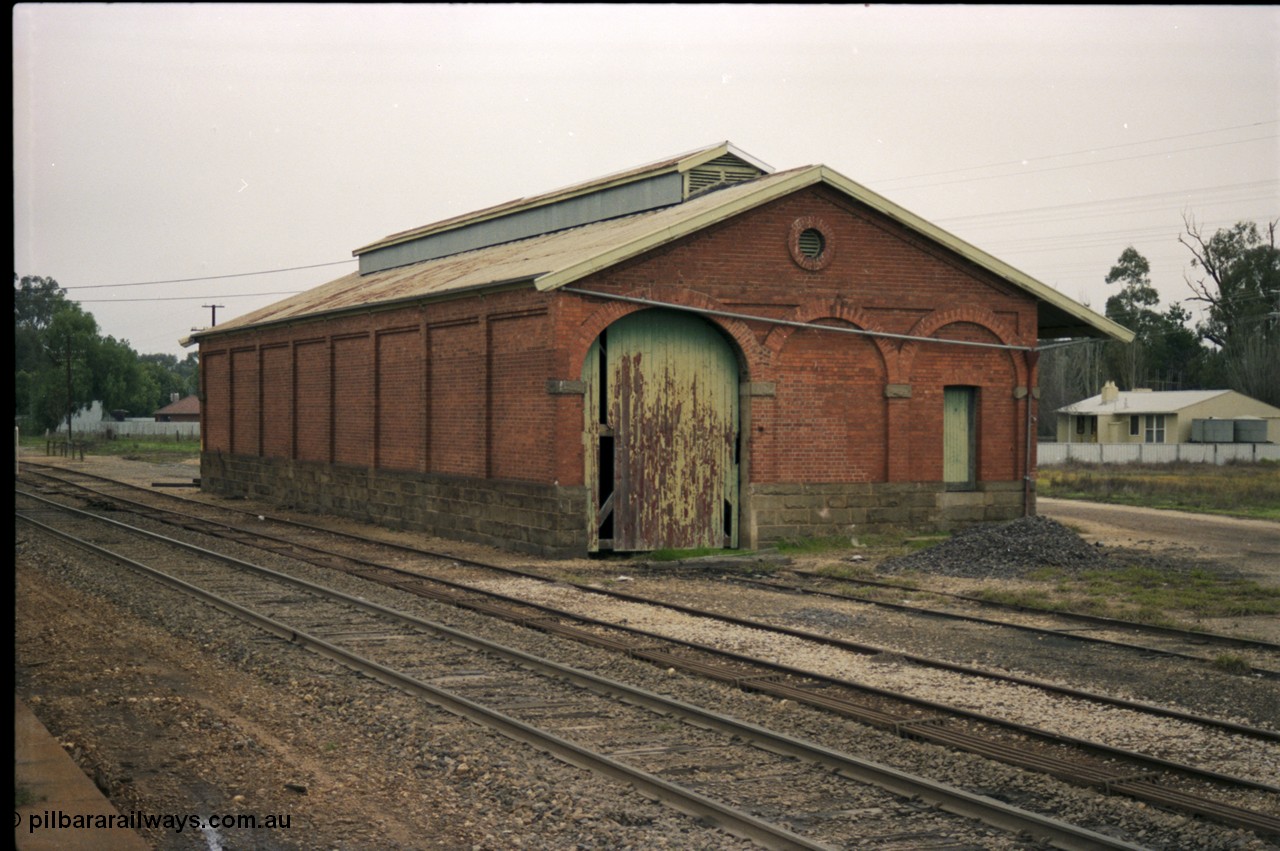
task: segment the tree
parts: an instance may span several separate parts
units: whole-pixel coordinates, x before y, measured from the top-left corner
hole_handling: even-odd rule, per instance
[[[181,362],[172,354],[145,354],[139,356],[140,365],[156,386],[158,395],[154,401],[156,408],[169,404],[172,396],[183,397],[195,393],[197,389],[194,379],[195,374],[190,364],[191,356]]]
[[[127,343],[109,336],[104,338],[98,338],[91,347],[91,358],[92,384],[105,411],[123,410],[147,416],[158,407],[159,389],[154,379],[145,369],[137,354]]]
[[[1157,314],[1153,309],[1159,302],[1159,294],[1151,284],[1149,276],[1149,262],[1131,246],[1126,248],[1105,278],[1107,284],[1122,283],[1121,292],[1106,299],[1105,316],[1135,332],[1135,338],[1130,344],[1113,344],[1108,358],[1112,376],[1128,389],[1139,386],[1145,374],[1147,339],[1157,322]]]
[[[47,328],[54,314],[68,303],[64,291],[55,279],[36,276],[26,276],[19,279],[16,273],[14,277],[15,285],[14,299],[15,315],[15,326],[29,327],[37,331]]]
[[[1114,343],[1109,346],[1106,358],[1109,375],[1125,388],[1148,387],[1181,387],[1192,381],[1204,357],[1198,338],[1187,325],[1191,315],[1176,303],[1161,313],[1159,293],[1151,283],[1149,261],[1131,245],[1124,250],[1105,278],[1106,284],[1122,284],[1120,292],[1108,298],[1105,310],[1106,316],[1135,332],[1135,339],[1129,344]]]
[[[93,375],[89,367],[92,352],[97,342],[97,322],[76,304],[67,303],[56,311],[39,337],[47,365],[33,376],[32,397],[29,401],[29,411],[41,427],[50,428],[67,419],[74,411],[91,404],[95,397]]]
[[[1105,379],[1101,363],[1108,344],[1095,338],[1080,338],[1070,340],[1046,341],[1037,367],[1040,392],[1039,406],[1040,412],[1038,434],[1042,439],[1055,440],[1057,424],[1053,411],[1098,393]]]
[[[15,355],[14,369],[15,379],[15,412],[30,414],[31,396],[35,376],[51,366],[50,356],[45,344],[44,335],[56,312],[71,304],[55,279],[35,276],[19,277],[14,275],[14,289],[15,331],[14,335]]]
[[[158,371],[145,364],[127,342],[101,336],[94,317],[68,298],[54,279],[35,276],[15,277],[15,413],[31,418],[37,428],[53,428],[65,421],[68,415],[99,400],[106,410],[122,409],[135,414],[147,415],[169,401],[160,388],[172,386],[180,393],[191,384],[191,367],[179,365],[174,356],[154,356],[166,359],[171,369]]]
[[[1206,238],[1194,220],[1188,217],[1183,219],[1187,232],[1178,239],[1192,254],[1191,267],[1203,274],[1185,279],[1193,293],[1192,300],[1207,304],[1207,318],[1196,326],[1199,336],[1217,347],[1229,388],[1280,407],[1280,289],[1280,249],[1276,245],[1277,221],[1269,223],[1264,232],[1254,222],[1239,222]]]

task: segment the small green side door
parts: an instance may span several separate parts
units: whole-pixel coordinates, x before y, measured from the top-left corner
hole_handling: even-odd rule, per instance
[[[976,389],[972,387],[945,387],[944,391],[943,432],[943,478],[947,490],[973,490],[976,486]]]

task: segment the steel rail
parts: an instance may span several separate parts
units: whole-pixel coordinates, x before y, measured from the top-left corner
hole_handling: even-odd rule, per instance
[[[1128,775],[1086,770],[1074,764],[1029,754],[1022,750],[911,719],[904,720],[837,699],[820,698],[802,689],[779,684],[765,677],[694,662],[654,648],[619,642],[542,617],[529,617],[501,606],[463,601],[452,591],[433,591],[422,588],[422,583],[449,584],[468,592],[497,597],[515,605],[549,610],[523,601],[386,566],[372,565],[366,569],[346,570],[353,575],[376,580],[377,573],[392,573],[406,578],[387,584],[424,596],[590,644],[620,651],[661,665],[676,667],[762,693],[820,707],[905,736],[958,748],[1084,785],[1118,791],[1156,803],[1176,807],[1251,830],[1274,831],[1280,824],[1267,821],[1269,817],[1202,798],[1172,797],[1145,787],[1121,786]],[[849,683],[735,654],[551,609],[560,616],[678,644],[814,680],[865,691],[1016,730],[1040,739],[1121,757],[1153,767],[1248,788],[1280,791],[1270,785],[1228,776],[1037,729],[923,700],[908,698],[888,691]],[[236,540],[241,543],[257,534],[237,533]],[[80,511],[107,523],[117,522]],[[1189,801],[1200,800],[1199,806],[1190,805]],[[323,566],[336,567],[328,559]],[[32,494],[33,499],[50,502]]]
[[[1143,632],[1237,648],[1280,651],[1280,644],[1257,639],[1133,622],[1076,612],[1050,612],[1016,604],[1002,603],[950,592],[920,589],[889,582],[855,578],[838,579],[807,571],[794,571],[799,575],[844,582],[911,591],[953,598],[983,606],[1081,621],[1119,631]],[[451,560],[459,563],[541,581],[555,581],[537,572],[493,564],[406,544],[382,540],[292,519],[267,516],[273,522],[330,534],[358,542],[371,543],[415,554]],[[137,490],[146,490],[136,485],[88,472],[34,462],[27,462],[28,467],[42,467],[44,471],[58,470]],[[210,506],[222,511],[260,517],[259,513],[230,506]],[[1132,649],[1172,655],[1179,658],[1184,655],[1140,645],[1132,645]],[[113,498],[151,509],[155,507],[119,496]],[[1020,628],[1015,624],[991,620],[994,625]],[[191,502],[188,498],[165,494],[170,499]],[[71,484],[66,480],[41,472],[53,480]],[[581,583],[563,583],[586,589],[592,587]],[[850,597],[861,602],[876,603],[876,601]],[[606,589],[591,588],[599,593],[611,593]],[[1106,641],[1081,636],[1082,640]],[[1259,668],[1264,675],[1272,672]],[[1131,647],[1121,642],[1121,647]]]
[[[734,576],[727,576],[729,580],[736,583],[786,593],[817,596],[875,606],[917,615],[975,623],[1086,643],[1093,643],[1209,664],[1213,661],[1194,654],[1094,636],[1083,635],[1063,630],[1016,623],[900,603],[896,603],[855,595]],[[1248,674],[1269,679],[1280,679],[1280,671],[1248,665]],[[1273,651],[1280,651],[1280,646],[1263,642],[1255,642]],[[1040,616],[1053,617],[1055,612],[1041,611]],[[891,586],[886,586],[907,591],[901,586]],[[830,579],[836,583],[844,580]],[[1118,630],[1122,627],[1112,626]]]
[[[59,530],[20,513],[19,518],[71,544],[125,566],[219,610],[235,616],[289,642],[322,655],[385,684],[424,699],[445,710],[495,730],[512,739],[550,753],[565,762],[633,786],[641,794],[660,800],[695,818],[703,818],[733,834],[756,841],[768,848],[830,850],[830,846],[820,844],[655,776],[633,768],[494,710],[348,651],[332,643],[261,614],[176,577]],[[231,563],[239,560],[117,523],[134,532],[152,536],[179,547]],[[253,566],[240,561],[239,566],[250,570]],[[104,522],[118,522],[90,515]],[[333,591],[334,598],[346,596]],[[288,579],[284,574],[271,578]]]
[[[921,593],[958,600],[986,607],[1072,620],[1117,631],[1137,631],[1177,638],[1192,642],[1200,642],[1235,648],[1280,651],[1280,644],[1264,640],[1149,624],[1142,624],[1088,613],[1051,611],[1024,605],[987,600],[970,595],[916,588],[894,583],[858,578],[831,577],[810,571],[793,571],[796,575],[834,582],[844,582]],[[1140,649],[1164,653],[1169,651],[1144,647]],[[849,598],[865,602],[878,602],[851,596]],[[815,592],[795,586],[806,593],[833,593],[829,592]]]
[[[311,564],[354,573],[372,581],[386,581],[366,572],[344,568],[342,562],[364,564],[376,570],[408,578],[408,583],[389,582],[404,589],[455,605],[514,621],[532,621],[529,625],[548,631],[548,625],[507,610],[469,601],[457,596],[431,593],[415,583],[432,582],[463,594],[476,595],[517,606],[532,608],[562,618],[624,632],[803,678],[863,692],[1009,729],[1047,741],[1056,742],[1169,770],[1238,785],[1252,782],[1174,762],[1036,728],[976,712],[851,681],[833,678],[814,672],[782,665],[695,642],[687,641],[587,616],[442,578],[429,576],[348,556],[336,556],[329,551],[259,532],[250,533],[213,521],[197,518],[197,524],[182,526],[195,532],[198,526],[230,530],[232,539],[251,546],[253,538],[264,538],[287,544],[288,551],[266,547],[270,551],[306,560],[297,550],[304,549],[323,553],[323,557],[310,559]],[[1280,732],[1243,725],[1156,706],[1154,714],[1170,716],[1185,721],[1267,740],[1280,740]],[[1114,704],[1133,711],[1145,712],[1150,705],[1064,688],[1071,697]],[[619,597],[644,604],[680,608],[663,602],[577,583],[562,583],[586,592]],[[751,628],[786,631],[747,620],[744,624]],[[1265,783],[1254,787],[1276,792],[1280,789]],[[582,632],[578,640],[593,641],[594,634]],[[417,548],[391,545],[396,548],[422,554]],[[553,581],[536,575],[527,575],[542,582]],[[998,680],[1005,675],[987,674]],[[149,511],[168,511],[144,506]],[[513,569],[495,568],[507,573]],[[368,542],[360,536],[350,536]],[[699,613],[694,609],[685,613]]]
[[[585,583],[551,579],[536,573],[431,551],[408,545],[382,541],[297,521],[269,518],[274,521],[428,557],[445,559],[461,564],[543,582],[573,587],[581,591],[640,604],[666,608],[696,617],[706,618],[831,646],[862,655],[892,654],[914,664],[999,682],[1009,682],[1050,693],[1184,721],[1270,741],[1280,741],[1280,732],[1199,715],[1153,704],[1091,692],[1033,678],[1001,673],[807,631],[764,623],[669,601],[658,600]],[[434,577],[426,578],[472,592],[529,605],[535,605],[518,599]],[[197,522],[211,526],[221,526],[239,535],[245,532],[228,525],[197,517]],[[294,547],[311,546],[255,532],[255,536],[276,540]],[[547,607],[559,616],[590,620],[582,616]],[[376,566],[414,576],[420,575],[383,565]],[[229,510],[258,517],[253,513],[217,506],[217,510]],[[701,650],[715,652],[713,648],[698,646]],[[166,510],[144,505],[149,510]],[[603,625],[626,629],[601,621]]]
[[[334,559],[361,564],[409,578],[433,582],[465,593],[478,595],[548,612],[556,616],[632,633],[753,664],[780,669],[787,673],[860,690],[975,719],[984,723],[1003,726],[1040,737],[1066,741],[1076,746],[1085,746],[1114,755],[1151,760],[1155,758],[1044,731],[978,713],[903,695],[850,681],[836,680],[817,673],[788,668],[698,643],[685,641],[548,606],[438,577],[427,576],[349,556],[336,555],[326,550],[261,532],[247,532],[223,523],[154,507],[113,496],[121,501],[138,505],[151,512],[160,511],[195,520],[195,524],[178,524],[191,531],[199,531],[198,526],[230,531],[230,535],[221,536],[299,559],[298,548],[323,553],[323,558],[309,560],[313,564],[340,570],[345,569]],[[739,625],[838,646],[861,655],[891,653],[904,659],[954,672],[1038,687],[1051,693],[1058,692],[1074,698],[1112,705],[1138,712],[1145,712],[1266,740],[1280,741],[1280,732],[1096,693],[915,656],[873,646],[853,643],[845,640],[744,619],[735,619]],[[668,608],[698,617],[735,621],[734,617],[581,583],[559,582],[587,593],[599,594],[641,604]],[[545,582],[558,582],[535,573],[464,559],[451,559],[456,562]],[[450,557],[406,545],[382,542],[349,533],[333,532],[339,536],[435,558]],[[284,544],[288,551],[252,544],[256,537]],[[453,604],[484,611],[484,606],[451,599]],[[315,531],[329,532],[322,527],[279,521]],[[1167,761],[1162,767],[1187,771],[1191,768]],[[1218,775],[1215,780],[1236,780]],[[506,617],[501,611],[490,611],[496,615]],[[376,582],[375,576],[364,576]]]
[[[946,811],[1017,833],[1025,833],[1064,849],[1104,848],[1137,849],[1134,845],[945,784],[917,777],[875,762],[863,760],[666,697],[541,658],[279,572],[76,509],[62,508],[220,561],[271,580],[281,582],[432,633],[470,648],[498,656],[615,698],[734,735],[768,751],[820,764],[847,778],[868,783],[900,795],[918,797]],[[280,637],[360,671],[384,683],[422,697],[454,713],[489,726],[518,741],[545,749],[571,764],[632,784],[636,789],[697,817],[708,817],[721,828],[773,848],[827,848],[790,831],[582,747],[513,718],[365,658],[166,573],[56,529],[19,513],[23,520],[77,546],[110,559],[256,625]]]

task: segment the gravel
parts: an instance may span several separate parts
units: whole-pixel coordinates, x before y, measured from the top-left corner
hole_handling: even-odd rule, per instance
[[[1038,569],[1050,567],[1078,572],[1105,566],[1108,557],[1101,548],[1089,545],[1076,533],[1062,524],[1045,517],[1032,516],[1004,523],[976,526],[960,531],[942,543],[910,555],[884,560],[877,569],[885,573],[918,572],[970,578],[1020,577]]]
[[[102,776],[123,809],[186,811],[197,804],[295,815],[295,828],[237,848],[738,848],[747,846],[580,772],[505,742],[372,683],[165,594],[121,571],[109,571],[27,534],[18,538],[17,689],[56,732],[78,745],[81,763]],[[681,691],[743,717],[796,732],[839,749],[865,750],[871,758],[1021,802],[1158,849],[1269,849],[1278,847],[1254,836],[1155,811],[1137,803],[1054,784],[1035,775],[917,744],[758,696],[650,669],[633,660],[584,652],[577,646],[560,651],[580,664],[658,691]],[[1081,571],[1108,564],[1108,550],[1091,547],[1066,527],[1042,517],[970,530],[937,547],[885,565],[888,573],[910,570],[938,576],[941,583],[1020,576],[1045,566]],[[889,638],[885,616],[861,606],[778,599],[766,603],[781,619],[819,631]],[[913,640],[957,649],[959,631],[953,624],[902,624]],[[495,639],[511,641],[519,630],[458,611],[442,619],[462,621]],[[1117,713],[1100,712],[1088,721],[1133,736],[1143,729]],[[882,657],[860,673],[901,680],[904,666]],[[1207,672],[1204,687],[1239,694],[1243,682]],[[1021,714],[1048,712],[1024,694],[1009,692],[1006,701]],[[686,600],[706,580],[664,577]],[[536,650],[556,655],[560,640],[542,635],[527,639]],[[614,604],[614,614],[644,622],[656,613]],[[719,627],[718,638],[752,644],[760,638]],[[580,566],[602,580],[617,570],[597,563]],[[715,595],[730,607],[735,593],[722,582]],[[825,664],[848,666],[842,654],[823,653]],[[1166,677],[1171,690],[1193,685],[1184,677]],[[191,847],[168,835],[160,847]],[[1242,763],[1258,755],[1245,752],[1225,761]],[[973,657],[985,647],[975,627]],[[791,655],[793,648],[774,643],[776,655]],[[980,686],[971,697],[980,702],[991,698]],[[1088,663],[1103,665],[1108,657],[1091,653]],[[753,611],[744,590],[739,612]],[[1172,726],[1144,732],[1168,737]],[[928,688],[952,690],[956,684],[930,684]]]

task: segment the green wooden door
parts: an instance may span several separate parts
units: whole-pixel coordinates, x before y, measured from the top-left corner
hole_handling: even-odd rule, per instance
[[[945,387],[944,392],[943,435],[943,478],[948,490],[969,490],[976,487],[976,389],[971,387]]]
[[[628,315],[608,328],[591,350],[585,368],[587,481],[597,490],[592,521],[597,547],[623,551],[736,546],[738,535],[738,365],[732,349],[715,328],[697,316],[654,310]]]

